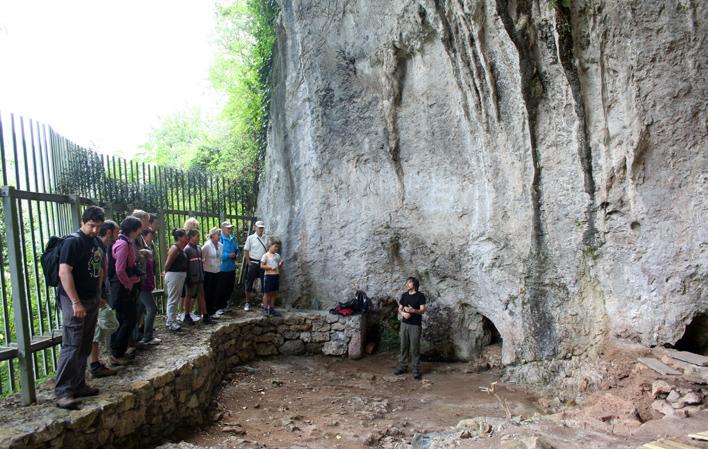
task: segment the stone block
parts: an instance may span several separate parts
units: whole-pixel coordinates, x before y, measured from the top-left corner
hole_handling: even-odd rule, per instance
[[[260,356],[264,356],[277,355],[278,351],[275,345],[266,343],[258,343],[256,346],[256,354]]]
[[[174,371],[167,371],[161,370],[153,374],[150,372],[147,373],[147,377],[151,378],[151,382],[155,388],[159,388],[171,382],[175,379],[175,375]]]
[[[280,354],[285,355],[299,355],[305,353],[305,343],[301,340],[291,340],[282,344],[279,348]]]
[[[329,332],[331,328],[330,324],[324,321],[313,321],[312,326],[312,331],[315,332]]]
[[[348,342],[349,339],[344,332],[340,331],[336,331],[338,332],[332,332],[330,335],[330,339],[331,341],[344,342]]]
[[[339,322],[340,320],[341,315],[335,314],[331,314],[331,313],[326,315],[325,320],[327,323],[331,323],[330,324]]]
[[[314,342],[326,342],[330,340],[330,334],[327,332],[312,332],[311,337],[311,341]]]
[[[285,324],[290,325],[300,325],[304,323],[306,319],[306,318],[300,315],[290,314],[285,317],[284,322]]]
[[[302,332],[299,337],[304,343],[308,343],[312,341],[312,334],[309,332]]]
[[[300,333],[296,331],[292,330],[288,330],[280,334],[284,339],[289,340],[299,339],[300,335]]]
[[[277,339],[277,334],[269,332],[270,333],[263,334],[258,336],[253,339],[257,343],[272,343],[276,341]]]
[[[324,344],[322,351],[323,354],[327,355],[340,356],[346,354],[348,349],[348,345],[346,342],[338,340],[332,340],[334,341],[329,341]]]
[[[361,334],[355,334],[350,338],[348,346],[348,357],[355,360],[361,358],[363,354],[363,343],[362,339]]]
[[[331,330],[334,331],[343,331],[346,329],[346,325],[345,324],[340,322],[336,322],[336,323],[331,324]]]

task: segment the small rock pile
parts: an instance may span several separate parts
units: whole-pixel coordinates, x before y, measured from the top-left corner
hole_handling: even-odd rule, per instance
[[[653,410],[665,416],[674,417],[685,418],[703,409],[702,405],[706,396],[708,393],[708,389],[682,388],[670,384],[663,380],[658,380],[652,383],[652,396],[654,399],[651,406]]]

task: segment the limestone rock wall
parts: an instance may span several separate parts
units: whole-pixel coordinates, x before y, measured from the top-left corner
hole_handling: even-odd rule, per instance
[[[441,309],[472,310],[490,318],[502,336],[505,364],[591,355],[606,335],[652,345],[676,342],[694,316],[708,311],[708,174],[706,133],[706,3],[693,0],[645,1],[573,0],[571,8],[553,7],[546,0],[281,0],[274,60],[274,83],[266,167],[259,194],[259,215],[266,218],[270,233],[284,238],[286,263],[282,297],[295,304],[307,304],[315,297],[324,309],[362,287],[371,297],[400,295],[406,275],[419,275],[424,293]],[[426,320],[428,326],[450,326],[448,322]]]

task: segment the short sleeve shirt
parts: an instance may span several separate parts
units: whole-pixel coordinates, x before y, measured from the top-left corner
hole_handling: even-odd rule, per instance
[[[279,264],[281,260],[281,256],[277,253],[274,254],[266,253],[261,257],[261,262],[266,264],[270,268],[265,269],[265,274],[270,275],[275,275],[279,274]]]
[[[249,235],[244,246],[244,250],[249,251],[249,258],[256,260],[261,260],[262,257],[267,251],[266,247],[267,243],[267,238],[265,233],[260,238],[256,233]]]
[[[423,293],[417,292],[411,295],[407,291],[401,295],[400,303],[403,307],[410,306],[419,311],[421,305],[426,305],[426,299]],[[422,324],[422,316],[418,314],[411,314],[410,318],[401,320],[402,322],[407,324],[421,326]]]
[[[80,300],[91,300],[97,298],[100,290],[99,281],[100,274],[104,264],[105,251],[103,245],[98,238],[87,236],[80,231],[78,231],[79,236],[72,236],[66,239],[62,246],[60,254],[60,264],[66,264],[72,267],[72,273],[76,290]],[[66,295],[65,289],[61,286],[61,292]]]

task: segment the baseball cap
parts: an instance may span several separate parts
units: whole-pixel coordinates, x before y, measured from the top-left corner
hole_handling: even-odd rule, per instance
[[[258,228],[265,228],[265,226],[263,221],[258,221],[255,223],[255,227]]]
[[[234,226],[228,221],[224,221],[223,223],[222,221],[221,227],[226,228],[231,228]]]

